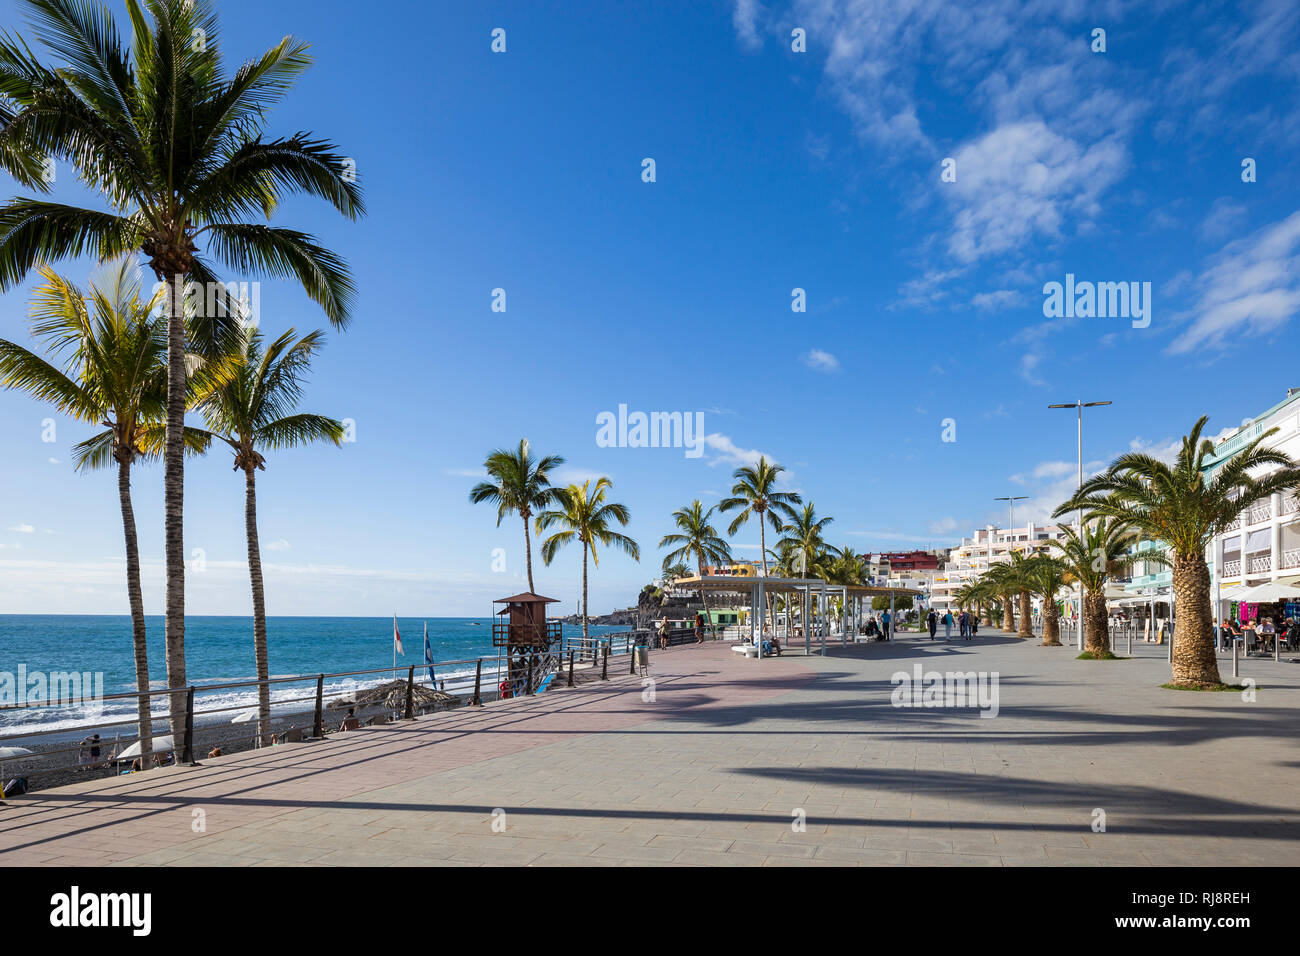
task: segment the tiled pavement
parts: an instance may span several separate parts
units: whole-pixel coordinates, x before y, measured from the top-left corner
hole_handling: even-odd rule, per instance
[[[1233,695],[1166,691],[1164,649],[1138,644],[1133,661],[1076,662],[1073,650],[1022,643],[993,632],[972,643],[903,639],[894,645],[832,646],[827,657],[744,660],[718,644],[655,653],[653,701],[639,678],[628,677],[347,734],[324,742],[288,745],[178,768],[36,793],[0,809],[0,864],[329,865],[621,864],[830,865],[1300,864],[1300,664],[1247,661],[1241,671],[1261,684],[1254,703]],[[890,676],[919,662],[929,671],[998,671],[1001,712],[991,720],[970,709],[901,709],[890,706]],[[1093,832],[1095,809],[1105,810],[1105,832]]]

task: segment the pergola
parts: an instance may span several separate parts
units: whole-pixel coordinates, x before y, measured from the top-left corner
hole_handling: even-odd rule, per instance
[[[811,605],[814,594],[823,598],[822,607],[826,606],[825,598],[838,595],[842,598],[845,619],[840,642],[846,645],[851,626],[854,635],[865,611],[864,599],[879,596],[890,596],[891,640],[893,633],[895,595],[920,595],[917,589],[835,584],[816,578],[785,578],[757,575],[697,575],[673,580],[674,587],[718,594],[731,594],[746,597],[750,608],[749,623],[751,638],[757,648],[757,657],[762,658],[762,622],[765,618],[766,597],[782,595],[801,602],[805,653],[811,653]],[[826,618],[824,612],[818,627],[821,654],[825,654],[826,634]]]

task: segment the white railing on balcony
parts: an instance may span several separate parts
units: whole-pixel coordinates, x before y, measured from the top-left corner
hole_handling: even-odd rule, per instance
[[[1280,564],[1281,568],[1295,568],[1300,567],[1300,548],[1284,550],[1281,555]]]
[[[1239,516],[1224,528],[1225,531],[1233,531],[1239,529],[1241,526],[1241,517]]]
[[[1280,510],[1281,515],[1288,515],[1300,511],[1300,499],[1291,494],[1282,499]]]
[[[1272,561],[1271,554],[1263,554],[1248,557],[1248,565],[1250,573],[1272,571]]]
[[[1259,523],[1268,520],[1272,517],[1272,513],[1271,502],[1260,502],[1251,506],[1248,510],[1248,522],[1252,524]]]
[[[1223,566],[1223,574],[1229,578],[1238,576],[1240,573],[1241,563],[1239,559],[1226,561]]]

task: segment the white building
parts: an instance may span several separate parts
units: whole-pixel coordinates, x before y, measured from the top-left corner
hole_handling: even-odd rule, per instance
[[[933,605],[938,611],[956,607],[955,592],[987,571],[991,565],[1009,563],[1013,551],[1043,551],[1047,549],[1049,540],[1063,538],[1062,530],[1056,525],[1037,525],[1031,522],[1021,528],[999,529],[992,525],[974,532],[973,536],[962,539],[961,544],[951,549],[943,569],[935,573],[931,589]]]
[[[1207,561],[1211,568],[1213,585],[1221,591],[1243,583],[1249,586],[1275,581],[1300,585],[1300,503],[1294,494],[1276,494],[1244,511],[1236,522],[1209,545]],[[1215,457],[1206,461],[1205,476],[1207,480],[1234,454],[1247,444],[1275,426],[1279,433],[1268,440],[1268,445],[1300,461],[1300,388],[1288,389],[1286,399],[1244,426],[1215,447]],[[1259,474],[1275,470],[1271,467]]]

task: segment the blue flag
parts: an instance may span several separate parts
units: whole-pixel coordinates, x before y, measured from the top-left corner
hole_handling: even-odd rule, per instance
[[[430,643],[427,628],[427,620],[424,624],[424,646],[425,662],[428,667],[428,672],[431,683],[436,688],[436,682]]]

